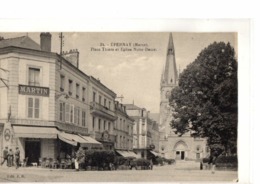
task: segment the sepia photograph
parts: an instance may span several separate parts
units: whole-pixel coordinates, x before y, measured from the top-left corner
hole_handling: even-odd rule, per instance
[[[238,65],[238,32],[232,32],[0,32],[0,182],[238,182]]]

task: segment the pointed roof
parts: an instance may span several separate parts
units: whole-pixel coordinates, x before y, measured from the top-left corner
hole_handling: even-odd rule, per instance
[[[23,37],[18,37],[14,38],[4,39],[0,41],[0,48],[9,47],[11,46],[23,48],[35,50],[41,50],[40,45],[31,39],[30,37],[26,36],[21,36]]]
[[[175,57],[175,52],[173,40],[172,33],[170,33],[169,38],[168,46],[167,51],[166,63],[164,71],[162,78],[163,83],[173,85],[177,85],[178,76]]]
[[[169,38],[168,44],[167,55],[170,54],[175,54],[174,51],[174,47],[172,33],[170,33]]]

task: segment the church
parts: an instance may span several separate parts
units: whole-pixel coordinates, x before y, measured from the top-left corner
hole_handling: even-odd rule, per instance
[[[160,91],[161,96],[160,97],[160,134],[159,147],[160,155],[168,159],[183,160],[183,161],[192,160],[198,160],[205,157],[208,153],[208,149],[206,145],[206,138],[197,138],[191,137],[190,132],[180,136],[174,132],[170,125],[170,124],[173,119],[172,115],[174,110],[169,104],[169,98],[171,94],[172,89],[178,86],[178,73],[176,65],[175,51],[172,33],[170,33],[169,37],[165,67],[163,71],[161,76]]]

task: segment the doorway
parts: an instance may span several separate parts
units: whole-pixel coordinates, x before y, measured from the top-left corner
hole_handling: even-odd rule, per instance
[[[36,162],[37,164],[41,155],[41,144],[40,140],[26,140],[25,143],[25,158],[28,158],[28,160],[27,164],[31,165],[29,164]]]
[[[181,151],[181,160],[184,160],[185,158],[185,151]]]

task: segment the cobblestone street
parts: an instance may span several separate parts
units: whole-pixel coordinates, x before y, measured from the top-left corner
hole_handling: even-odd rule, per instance
[[[237,177],[237,171],[216,171],[215,174],[211,174],[211,172],[207,170],[191,169],[179,169],[174,165],[155,167],[154,166],[154,170],[129,170],[107,171],[81,171],[77,172],[73,170],[68,169],[64,170],[59,169],[51,170],[53,169],[35,168],[32,167],[15,169],[15,168],[0,167],[0,182],[61,182],[126,182],[169,182],[188,181],[186,182],[195,181],[209,181],[228,182],[232,182],[236,181]]]

